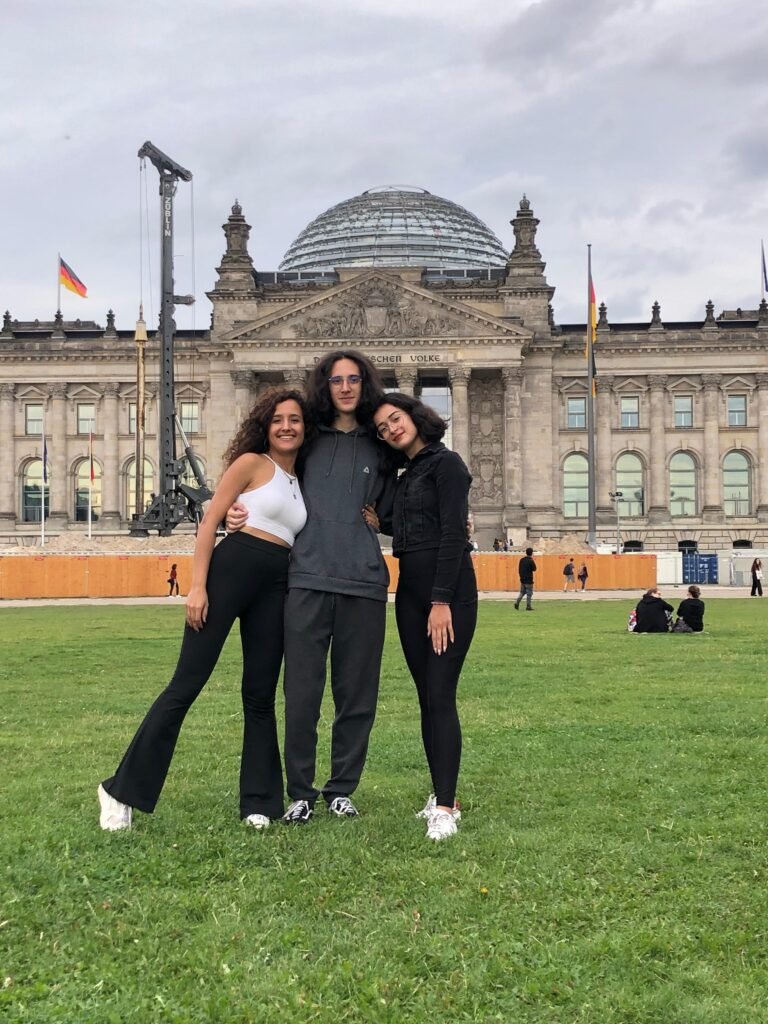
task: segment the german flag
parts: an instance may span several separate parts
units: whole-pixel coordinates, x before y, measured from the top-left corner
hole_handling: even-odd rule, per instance
[[[83,298],[87,297],[87,288],[65,261],[59,257],[59,282],[67,289]]]

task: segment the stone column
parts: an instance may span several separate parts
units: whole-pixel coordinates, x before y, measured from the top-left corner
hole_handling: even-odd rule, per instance
[[[752,467],[753,477],[757,468],[757,515],[760,522],[768,522],[768,374],[757,373],[755,378],[758,392],[758,467]]]
[[[552,507],[556,510],[558,518],[562,518],[563,507],[562,498],[562,481],[560,439],[561,417],[562,413],[561,402],[563,379],[555,375],[552,379],[551,431],[552,435],[551,457],[552,473],[552,493],[551,497]]]
[[[721,522],[723,512],[721,504],[719,434],[719,415],[721,374],[702,374],[702,382],[704,390],[704,424],[703,453],[704,461],[703,502],[702,516],[705,522]]]
[[[669,517],[665,438],[664,400],[667,381],[667,375],[650,375],[648,379],[650,394],[650,449],[649,453],[650,473],[650,494],[648,502],[647,513],[649,523],[666,522]]]
[[[597,459],[596,492],[596,512],[601,521],[610,522],[615,518],[609,495],[615,488],[615,478],[613,472],[611,419],[613,407],[613,390],[614,376],[602,376],[596,379],[597,394],[596,399],[596,437]]]
[[[403,393],[411,395],[415,395],[418,378],[418,371],[414,368],[398,366],[395,372],[398,388]]]
[[[523,483],[521,469],[521,393],[524,374],[522,368],[502,368],[502,377],[504,385],[504,453],[505,525],[510,526],[520,526],[525,524],[525,516],[523,506]]]
[[[461,457],[469,468],[470,462],[469,417],[468,387],[472,369],[465,367],[454,367],[449,370],[449,377],[451,385],[452,411],[451,416],[452,428],[453,448]]]
[[[104,385],[104,393],[101,460],[102,464],[102,503],[101,524],[107,528],[117,528],[120,523],[119,493],[118,406],[119,387],[117,383],[110,382]]]
[[[251,390],[254,380],[253,370],[232,370],[231,376],[235,389],[235,415],[236,425],[239,425],[250,409],[252,402],[252,395]]]
[[[3,381],[0,385],[0,522],[10,525],[16,520],[15,502],[16,498],[14,422],[14,400],[15,384]]]
[[[302,368],[291,368],[283,372],[286,387],[304,392],[306,382],[306,371]]]
[[[50,419],[46,418],[46,431],[48,435],[48,447],[50,462],[50,485],[48,493],[50,512],[48,518],[51,525],[61,526],[66,524],[68,520],[69,493],[70,489],[67,474],[67,444],[66,411],[67,383],[56,382],[51,385],[50,392],[52,398],[51,415]]]

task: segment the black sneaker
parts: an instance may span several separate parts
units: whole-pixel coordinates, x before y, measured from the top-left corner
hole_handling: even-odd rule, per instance
[[[283,816],[281,820],[287,824],[303,825],[309,822],[313,816],[313,809],[307,800],[298,800],[292,802]]]
[[[349,797],[345,796],[337,796],[329,803],[328,808],[329,813],[333,814],[339,817],[346,818],[351,818],[359,816],[359,813]]]
[[[519,608],[519,602],[515,602],[514,605],[515,610],[518,610]]]

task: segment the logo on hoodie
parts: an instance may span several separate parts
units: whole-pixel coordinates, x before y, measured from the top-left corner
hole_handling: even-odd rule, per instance
[[[370,473],[370,470],[368,466],[365,466],[363,470],[364,473]]]

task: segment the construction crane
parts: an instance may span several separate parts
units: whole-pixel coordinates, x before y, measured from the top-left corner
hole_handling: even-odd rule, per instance
[[[203,503],[213,497],[176,414],[173,349],[175,328],[174,311],[176,305],[192,305],[195,298],[190,295],[178,296],[174,294],[173,267],[173,201],[179,180],[189,183],[193,175],[148,141],[137,151],[140,159],[149,159],[160,175],[161,216],[161,288],[160,335],[161,341],[160,364],[160,412],[158,425],[160,486],[145,511],[132,514],[130,536],[145,537],[154,529],[161,536],[170,536],[175,527],[185,521],[199,522],[202,517]],[[181,482],[187,464],[191,470],[198,486],[193,487]],[[184,458],[176,459],[176,429],[183,440]],[[136,464],[136,474],[143,473],[143,467]]]

